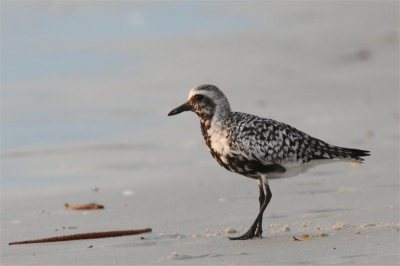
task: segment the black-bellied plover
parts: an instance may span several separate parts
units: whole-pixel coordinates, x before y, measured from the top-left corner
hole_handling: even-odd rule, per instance
[[[268,179],[296,176],[318,165],[331,162],[348,161],[355,161],[361,163],[363,156],[370,156],[369,151],[339,147],[327,143],[321,140],[314,138],[303,132],[289,125],[271,119],[263,118],[249,114],[231,111],[230,105],[224,93],[215,86],[206,84],[195,87],[190,92],[187,102],[171,111],[168,116],[175,115],[185,111],[191,111],[196,113],[200,119],[201,131],[210,152],[220,165],[228,170],[257,180],[259,187],[259,201],[260,207],[259,212],[254,222],[246,233],[238,237],[231,237],[230,240],[243,240],[262,236],[262,222],[263,214],[272,197],[271,191],[268,183]]]

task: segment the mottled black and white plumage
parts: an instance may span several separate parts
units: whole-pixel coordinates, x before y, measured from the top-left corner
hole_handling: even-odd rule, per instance
[[[312,137],[305,133],[289,125],[274,120],[238,112],[232,112],[228,101],[224,93],[215,86],[206,84],[195,87],[190,92],[187,102],[171,111],[168,115],[175,115],[185,111],[193,111],[199,116],[202,134],[210,152],[220,165],[230,171],[258,180],[260,195],[259,199],[260,205],[260,211],[256,219],[250,228],[244,235],[230,239],[237,240],[242,240],[251,238],[255,236],[262,237],[262,215],[272,196],[268,183],[268,179],[276,178],[291,177],[305,172],[309,169],[321,164],[339,161],[356,161],[362,163],[362,156],[369,156],[369,151],[338,147]]]

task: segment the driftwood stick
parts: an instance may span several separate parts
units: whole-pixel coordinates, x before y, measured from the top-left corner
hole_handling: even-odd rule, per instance
[[[69,235],[53,237],[40,239],[22,241],[14,242],[10,242],[9,245],[25,244],[40,243],[51,242],[68,241],[75,240],[90,239],[103,238],[130,235],[140,234],[150,232],[153,230],[151,228],[147,228],[145,229],[129,230],[111,231],[99,232],[85,233]]]

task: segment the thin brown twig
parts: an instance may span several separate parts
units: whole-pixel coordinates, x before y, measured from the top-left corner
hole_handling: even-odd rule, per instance
[[[93,203],[82,205],[70,205],[66,203],[64,204],[65,208],[69,210],[82,210],[99,209],[104,209],[104,206]]]
[[[145,229],[129,230],[111,231],[99,232],[85,233],[69,235],[53,237],[40,239],[22,241],[14,242],[10,242],[9,245],[25,244],[40,243],[51,242],[68,241],[75,240],[90,239],[103,238],[130,235],[140,234],[150,232],[153,230],[151,228],[147,228]]]

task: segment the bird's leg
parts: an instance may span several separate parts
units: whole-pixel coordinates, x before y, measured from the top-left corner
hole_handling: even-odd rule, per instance
[[[255,220],[251,226],[248,231],[241,236],[237,237],[231,237],[230,240],[244,240],[252,238],[255,236],[255,232],[257,228],[257,226],[262,220],[263,213],[268,205],[272,197],[272,194],[267,181],[266,177],[263,176],[263,181],[266,193],[265,194],[264,201],[257,216]]]
[[[264,202],[265,198],[264,188],[263,187],[262,180],[258,180],[259,190],[260,196],[259,194],[259,199],[260,211],[262,208],[262,206]],[[262,224],[263,214],[258,221],[257,230],[255,236],[261,238],[262,238]]]

